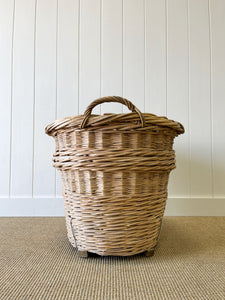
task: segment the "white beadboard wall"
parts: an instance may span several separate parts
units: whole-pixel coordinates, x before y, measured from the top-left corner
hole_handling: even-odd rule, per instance
[[[166,215],[225,215],[225,36],[225,0],[52,0],[0,0],[0,122],[1,134],[0,157],[0,216],[26,216],[63,215],[62,189],[59,174],[53,169],[51,160],[54,149],[54,141],[43,133],[45,126],[56,118],[83,113],[87,105],[96,98],[106,95],[121,95],[131,100],[142,111],[168,116],[183,123],[186,133],[176,139],[177,169],[171,173],[169,187],[169,197],[166,211]],[[126,108],[116,104],[105,104],[95,109],[95,113],[114,112],[127,112]]]

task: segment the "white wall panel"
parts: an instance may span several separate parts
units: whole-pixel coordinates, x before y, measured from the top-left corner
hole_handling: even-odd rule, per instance
[[[78,38],[79,34],[79,0],[58,0],[58,9],[57,13],[58,17],[57,28],[57,93],[57,118],[61,118],[72,115],[78,115],[78,54],[79,42]]]
[[[79,56],[79,113],[83,114],[86,108],[93,99],[100,97],[101,88],[100,81],[101,68],[100,64],[101,58],[100,34],[101,24],[101,0],[80,0],[80,26],[79,39],[80,43]],[[100,105],[93,110],[94,113],[100,113]]]
[[[54,151],[54,140],[46,135],[44,131],[45,126],[55,119],[84,112],[89,103],[96,98],[107,95],[121,95],[131,100],[140,110],[166,116],[184,123],[185,134],[174,141],[177,158],[177,169],[172,172],[170,177],[168,214],[185,215],[223,215],[225,199],[225,165],[224,161],[225,146],[224,123],[225,100],[225,2],[221,0],[81,0],[0,0],[0,125],[1,129],[0,166],[0,207],[1,215],[14,215],[63,214],[60,197],[62,192],[61,179],[52,166],[52,155]],[[94,113],[129,111],[119,104],[105,104],[95,108]]]
[[[109,0],[102,0],[102,8],[101,37],[101,96],[112,95],[123,95],[123,72],[122,68],[123,48],[123,33],[122,31],[123,27],[122,0],[117,0],[113,1]],[[105,104],[101,105],[101,112],[105,113],[109,112],[120,113],[122,112],[122,106],[116,103],[109,104]]]
[[[57,10],[57,44],[56,48],[57,54],[57,69],[56,73],[57,81],[57,96],[56,94],[57,119],[64,118],[64,117],[78,114],[78,71],[79,39],[78,41],[79,33],[79,0],[59,0]],[[62,186],[60,172],[56,171],[56,192],[57,196],[62,195]]]
[[[145,50],[144,45],[144,0],[124,0],[123,11],[123,96],[128,99],[129,99],[142,111],[144,111],[144,106],[145,98],[144,90],[145,86],[144,83],[145,73],[144,64],[145,66],[144,57]],[[126,107],[122,107],[124,112],[130,112]]]
[[[169,185],[169,192],[171,196],[190,196],[189,185],[189,112],[188,101],[189,94],[188,87],[189,89],[188,57],[189,53],[188,36],[188,21],[187,0],[168,0],[167,19],[167,33],[168,31],[167,40],[167,113],[170,118],[181,121],[185,128],[185,134],[176,139],[175,138],[175,143],[177,167],[171,174]]]
[[[56,187],[55,181],[55,171],[52,166],[52,155],[54,151],[54,143],[53,139],[44,134],[44,127],[56,118],[56,46],[57,4],[57,0],[38,0],[37,6],[36,27],[35,59],[35,116],[34,139],[34,184],[34,196],[54,196]]]
[[[12,93],[12,143],[11,166],[11,196],[32,196],[32,172],[33,150],[33,114],[34,92],[34,48],[35,0],[17,0],[15,6],[14,34],[13,61],[13,69],[12,80],[13,84]]]
[[[11,148],[10,144],[11,136],[11,94],[12,80],[11,82],[12,74],[12,56],[13,52],[12,51],[14,27],[14,0],[10,0],[6,1],[2,0],[0,2],[0,125],[2,137],[1,136],[0,159],[0,196],[9,196],[10,184],[11,177],[10,172],[11,157],[10,154]]]
[[[166,48],[167,38],[166,34],[167,30],[166,13],[166,0],[146,0],[146,26],[145,30],[146,34],[146,60],[145,64],[146,70],[146,82],[145,80],[146,99],[145,108],[146,112],[150,112],[159,115],[166,115],[167,111],[166,110],[166,91],[167,87],[166,78],[167,61],[166,56]]]
[[[209,19],[208,2],[204,0],[194,1],[196,0],[189,0],[189,25],[190,57],[189,64],[190,78],[189,82],[190,92],[190,158],[190,188],[192,196],[205,196],[212,195],[212,176],[211,137],[211,115],[210,74],[210,44]]]
[[[221,0],[216,0],[214,1],[210,1],[211,15],[210,14],[211,24],[211,35],[212,57],[212,71],[211,75],[212,85],[211,95],[212,107],[212,143],[213,165],[213,191],[215,197],[224,197],[225,193],[225,122],[224,114],[225,110],[225,1]]]

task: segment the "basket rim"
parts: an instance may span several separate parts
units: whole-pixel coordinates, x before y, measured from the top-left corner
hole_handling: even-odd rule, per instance
[[[80,125],[84,117],[84,115],[71,116],[55,120],[45,127],[45,133],[51,136],[55,134],[58,130],[77,129],[84,131],[98,129],[101,127],[101,129],[106,129],[112,127],[114,124],[116,130],[116,125],[124,125],[125,130],[130,130],[139,128],[143,131],[149,129],[149,126],[153,126],[155,125],[161,127],[173,129],[177,135],[184,133],[184,129],[183,125],[179,122],[175,121],[164,116],[158,116],[154,114],[150,113],[143,113],[145,120],[145,127],[141,128],[140,121],[136,113],[122,113],[118,114],[114,113],[107,113],[102,115],[92,114],[89,119],[86,128],[81,129]]]

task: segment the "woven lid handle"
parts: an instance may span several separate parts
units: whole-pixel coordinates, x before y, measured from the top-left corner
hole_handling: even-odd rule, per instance
[[[97,105],[101,104],[105,102],[115,102],[120,103],[127,106],[129,110],[133,111],[131,112],[136,112],[140,118],[142,128],[143,127],[145,126],[145,121],[143,116],[139,109],[133,104],[128,100],[124,98],[117,96],[108,96],[106,97],[99,98],[93,101],[87,108],[84,113],[84,118],[81,124],[81,128],[85,128],[85,127],[90,116],[93,108]]]

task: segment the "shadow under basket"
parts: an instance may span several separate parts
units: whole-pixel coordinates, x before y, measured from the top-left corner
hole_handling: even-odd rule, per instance
[[[102,256],[129,256],[144,252],[148,255],[153,255],[159,236],[167,198],[167,190],[169,174],[171,170],[175,168],[175,154],[173,148],[173,142],[175,137],[184,132],[184,128],[180,123],[148,113],[142,113],[127,99],[116,96],[110,96],[97,99],[88,106],[84,114],[55,121],[46,127],[46,133],[54,137],[56,145],[56,150],[53,156],[53,166],[60,170],[63,184],[64,205],[68,237],[72,245],[78,249],[78,256],[87,257],[89,252],[98,254]],[[119,114],[90,115],[95,106],[105,102],[117,102],[126,105],[133,113]]]

